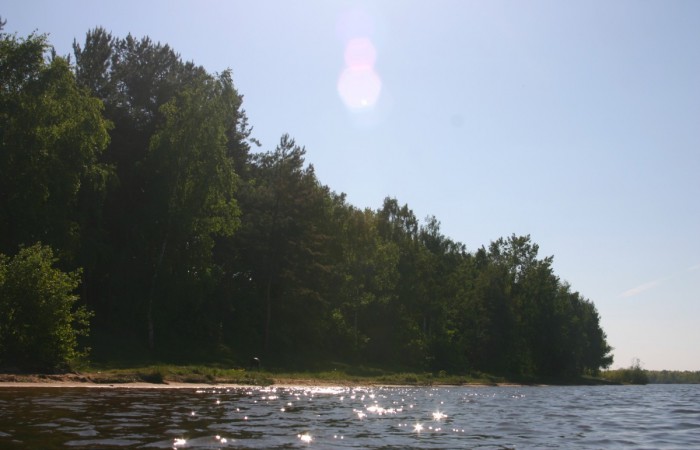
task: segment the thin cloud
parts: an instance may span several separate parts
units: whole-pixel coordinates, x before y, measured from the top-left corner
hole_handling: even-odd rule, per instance
[[[657,279],[659,280],[654,280],[640,285],[631,289],[624,291],[620,296],[623,298],[627,298],[635,296],[651,289],[657,286],[662,283],[665,279]]]
[[[622,298],[627,298],[632,297],[652,289],[656,287],[666,281],[670,279],[680,277],[685,273],[692,272],[700,270],[700,264],[696,264],[689,267],[683,272],[676,273],[675,275],[662,278],[647,282],[642,284],[638,286],[625,291],[619,295]]]

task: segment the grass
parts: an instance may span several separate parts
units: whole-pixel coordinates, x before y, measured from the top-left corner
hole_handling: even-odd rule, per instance
[[[213,365],[177,365],[167,364],[145,365],[137,367],[112,367],[104,364],[99,366],[86,367],[80,376],[85,380],[100,384],[114,384],[140,382],[157,384],[180,383],[211,384],[235,384],[265,386],[274,384],[323,385],[402,385],[419,386],[442,385],[494,385],[508,382],[508,380],[483,374],[465,375],[448,374],[443,371],[436,373],[392,372],[374,368],[360,367],[345,367],[341,369],[332,369],[312,371],[285,371],[247,370],[239,368],[226,368]]]
[[[232,368],[221,368],[215,366],[158,364],[160,365],[148,365],[130,368],[126,367],[113,368],[103,365],[99,367],[89,369],[81,375],[93,382],[100,384],[112,384],[138,382],[142,382],[158,384],[179,383],[214,384],[232,384],[265,385],[272,384],[276,381],[263,372],[254,372]]]
[[[449,374],[444,371],[434,372],[419,372],[393,371],[372,367],[333,363],[302,371],[276,370],[248,370],[227,364],[214,363],[202,364],[159,364],[117,361],[112,363],[108,362],[86,364],[73,373],[52,376],[50,380],[41,375],[0,375],[0,381],[56,381],[89,382],[100,384],[121,384],[138,382],[156,384],[185,383],[218,385],[219,384],[267,386],[274,384],[355,386],[360,385],[406,385],[411,386],[456,385],[541,384],[568,384],[572,385],[595,384],[606,384],[605,380],[584,378],[569,380],[553,380],[511,379],[477,372],[470,374]]]

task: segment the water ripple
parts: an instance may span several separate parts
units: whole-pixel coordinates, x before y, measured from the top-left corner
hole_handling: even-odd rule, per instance
[[[640,387],[528,387],[366,388],[154,389],[148,390],[128,389],[0,388],[0,448],[122,448],[126,447],[157,448],[417,448],[428,449],[453,448],[689,448],[700,442],[700,386],[655,385]]]

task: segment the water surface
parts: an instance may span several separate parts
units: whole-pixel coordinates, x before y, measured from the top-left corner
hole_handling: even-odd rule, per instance
[[[403,387],[369,388],[204,388],[160,389],[104,388],[0,388],[0,448],[230,448],[249,449],[272,448],[412,448],[435,449],[473,448],[484,449],[571,448],[692,448],[700,445],[700,385],[650,385],[644,386],[549,387],[449,387],[427,388]]]

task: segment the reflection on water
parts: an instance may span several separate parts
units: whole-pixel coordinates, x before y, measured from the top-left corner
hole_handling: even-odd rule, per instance
[[[542,448],[689,448],[700,442],[700,386],[679,385],[630,387],[556,387],[326,388],[226,388],[178,389],[63,388],[0,388],[0,448],[217,448]]]

